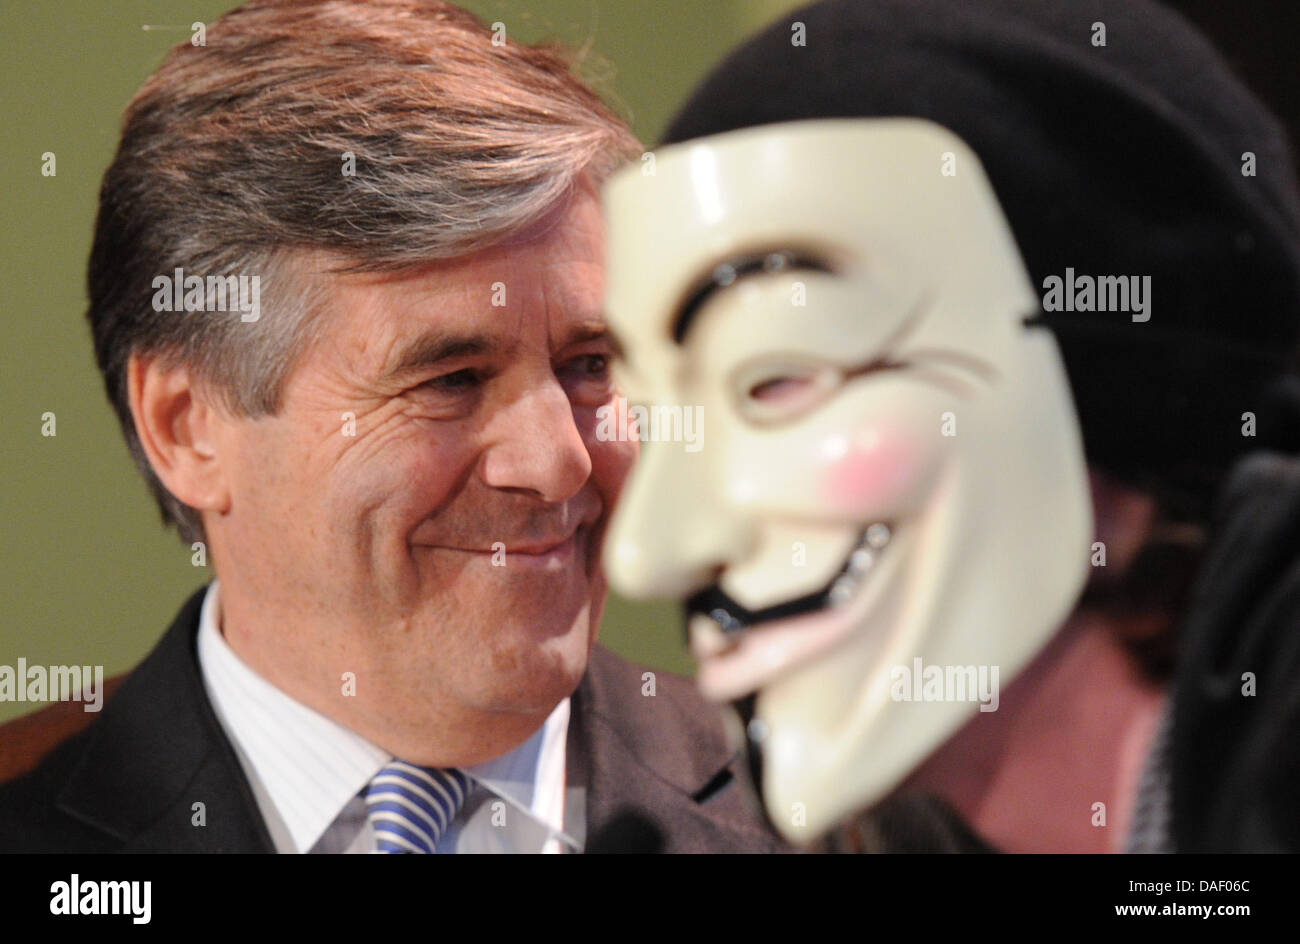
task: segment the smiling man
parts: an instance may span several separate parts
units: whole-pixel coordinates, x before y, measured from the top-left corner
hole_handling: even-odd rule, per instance
[[[105,177],[88,279],[96,355],[135,460],[186,545],[206,555],[218,578],[191,598],[157,648],[114,695],[99,721],[0,793],[0,848],[57,851],[579,851],[626,806],[657,823],[657,845],[670,851],[767,851],[778,844],[747,821],[732,787],[725,740],[687,683],[661,674],[654,680],[595,645],[607,589],[599,564],[605,528],[637,446],[596,436],[597,410],[613,400],[602,304],[603,228],[595,190],[639,145],[555,52],[501,43],[473,17],[444,3],[394,0],[368,3],[249,3],[209,27],[204,46],[178,46],[128,107],[120,148]],[[250,285],[257,305],[231,305],[221,285]],[[157,288],[175,273],[185,292]]]

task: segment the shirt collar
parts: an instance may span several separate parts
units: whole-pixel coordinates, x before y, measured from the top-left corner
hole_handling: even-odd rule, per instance
[[[259,781],[299,852],[310,850],[348,804],[393,756],[358,734],[297,701],[261,677],[235,654],[221,634],[219,584],[214,578],[203,601],[198,637],[198,654],[204,682],[219,719],[252,776]],[[566,697],[530,739],[503,756],[462,769],[482,785],[555,834],[563,835],[565,750],[570,704]]]

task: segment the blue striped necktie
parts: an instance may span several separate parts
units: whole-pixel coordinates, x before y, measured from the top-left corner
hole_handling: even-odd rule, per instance
[[[440,837],[467,797],[471,784],[469,777],[458,769],[422,768],[395,759],[379,771],[367,787],[365,795],[370,822],[375,834],[378,852],[432,854]]]

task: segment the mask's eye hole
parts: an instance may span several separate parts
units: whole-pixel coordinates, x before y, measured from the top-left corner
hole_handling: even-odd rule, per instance
[[[738,408],[742,416],[754,423],[776,423],[797,417],[819,405],[839,387],[843,379],[841,371],[832,365],[788,360],[772,360],[753,363],[740,368],[734,376],[733,389]]]
[[[763,381],[754,386],[747,394],[753,400],[767,402],[779,402],[798,396],[806,391],[811,382],[809,377],[781,377]]]

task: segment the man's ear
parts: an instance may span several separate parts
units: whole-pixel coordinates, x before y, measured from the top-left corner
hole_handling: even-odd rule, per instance
[[[230,490],[224,462],[228,459],[220,448],[223,417],[187,367],[179,366],[165,370],[159,357],[131,354],[127,367],[127,383],[130,407],[137,435],[147,458],[160,481],[180,501],[198,510],[223,513],[229,509]]]

